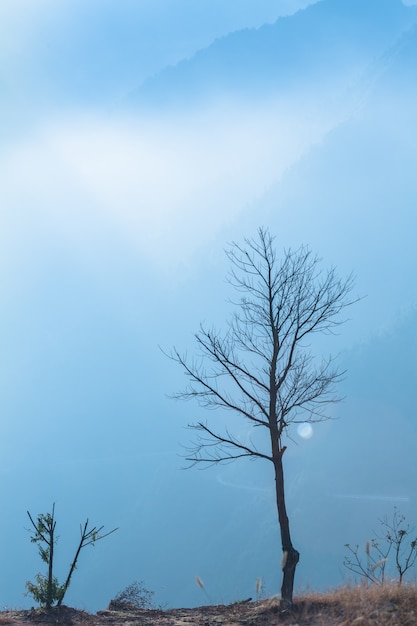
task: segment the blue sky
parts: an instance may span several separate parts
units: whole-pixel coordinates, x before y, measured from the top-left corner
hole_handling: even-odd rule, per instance
[[[24,584],[40,567],[25,534],[25,511],[45,512],[54,500],[63,525],[62,537],[71,535],[85,517],[121,530],[85,557],[75,578],[69,602],[101,609],[120,588],[136,579],[145,579],[161,600],[177,605],[202,602],[193,576],[211,582],[215,599],[252,595],[251,581],[265,575],[274,591],[277,569],[264,543],[277,532],[267,470],[233,466],[213,472],[181,472],[181,443],[186,443],[186,424],[197,417],[195,408],[170,402],[166,395],[182,387],[183,377],[159,351],[174,344],[192,350],[192,334],[201,321],[221,325],[229,312],[224,249],[229,241],[252,235],[260,223],[270,225],[281,247],[309,243],[328,265],[335,264],[342,273],[356,272],[358,293],[368,296],[358,304],[340,335],[320,345],[353,360],[357,346],[367,346],[403,321],[416,306],[414,236],[415,88],[396,74],[397,51],[381,66],[378,55],[392,49],[400,33],[389,28],[378,52],[366,54],[366,45],[356,56],[364,60],[340,75],[325,72],[317,84],[294,80],[294,87],[252,99],[221,92],[187,108],[137,110],[125,106],[129,94],[165,66],[188,59],[220,38],[240,29],[260,27],[309,4],[295,1],[266,1],[118,0],[14,0],[0,4],[0,138],[0,274],[3,302],[0,314],[1,481],[10,514],[2,519],[0,535],[11,538],[5,555],[17,565],[2,576],[0,603],[18,606],[30,600],[23,598]],[[302,464],[290,480],[301,539],[303,508],[295,498],[324,454],[322,446],[333,431],[325,426],[309,440],[299,438],[291,459]],[[220,577],[215,560],[228,551],[232,570]],[[314,562],[307,557],[302,582],[313,585]],[[329,493],[325,469],[320,470],[319,498]],[[82,596],[100,573],[100,589]],[[102,574],[108,564],[121,575]],[[263,524],[252,525],[255,508]],[[364,512],[367,521],[380,511]],[[342,468],[341,483],[349,484]],[[384,404],[380,414],[390,415]]]

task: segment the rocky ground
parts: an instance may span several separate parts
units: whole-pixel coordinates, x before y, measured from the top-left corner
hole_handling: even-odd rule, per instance
[[[153,610],[148,609],[110,610],[99,611],[95,615],[67,607],[55,607],[49,610],[35,610],[5,611],[0,614],[0,625],[23,626],[62,624],[70,626],[176,626],[211,626],[251,624],[269,624],[288,623],[286,619],[281,619],[278,606],[268,606],[264,603],[256,603],[248,602],[229,605],[207,606],[189,609]]]

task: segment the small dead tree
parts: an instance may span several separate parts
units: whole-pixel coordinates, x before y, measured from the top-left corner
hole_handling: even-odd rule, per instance
[[[391,572],[396,567],[398,578],[398,585],[401,586],[405,573],[414,566],[417,559],[417,535],[414,528],[407,523],[405,517],[395,506],[391,522],[385,517],[379,520],[382,530],[379,534],[374,532],[374,537],[366,543],[365,551],[366,555],[365,560],[360,556],[358,543],[353,547],[349,544],[344,544],[348,551],[343,563],[346,568],[370,582],[381,586],[385,583],[387,565],[391,565]]]
[[[228,280],[241,296],[225,333],[200,327],[195,337],[201,358],[190,360],[175,348],[169,356],[180,365],[189,379],[188,387],[173,397],[188,400],[197,400],[202,407],[230,410],[238,414],[255,428],[268,432],[264,448],[238,438],[226,427],[223,431],[202,422],[189,426],[197,432],[197,438],[186,457],[192,464],[215,464],[248,457],[270,461],[274,470],[277,509],[281,536],[283,577],[281,591],[281,606],[286,607],[292,604],[294,577],[299,555],[292,542],[285,498],[283,455],[286,449],[284,439],[291,424],[305,422],[317,422],[328,418],[326,406],[340,399],[335,395],[335,385],[343,374],[334,367],[333,358],[318,362],[309,351],[307,337],[317,333],[331,333],[343,320],[338,319],[340,312],[355,301],[349,298],[353,283],[352,275],[341,281],[333,268],[323,273],[319,268],[319,260],[307,247],[285,252],[282,261],[277,258],[270,231],[260,228],[257,239],[245,240],[244,248],[234,242],[227,255],[233,266]]]
[[[64,584],[60,584],[57,578],[53,575],[54,569],[54,549],[57,538],[55,534],[56,522],[54,515],[55,504],[52,505],[52,513],[38,514],[36,522],[28,510],[27,513],[33,528],[30,540],[38,545],[40,557],[48,566],[48,575],[36,574],[36,583],[29,582],[25,583],[28,591],[39,604],[49,609],[55,603],[60,606],[69,587],[73,573],[76,568],[81,549],[89,545],[93,546],[96,542],[108,536],[117,530],[116,528],[106,533],[102,533],[104,526],[89,528],[89,520],[87,519],[84,525],[80,525],[80,540]]]
[[[116,528],[106,533],[102,533],[104,526],[98,527],[88,528],[89,524],[88,517],[84,524],[85,525],[80,525],[80,540],[78,545],[65,582],[62,586],[62,590],[56,606],[60,606],[68,589],[75,569],[76,569],[79,556],[82,549],[87,546],[94,546],[96,542],[105,538],[117,530]]]

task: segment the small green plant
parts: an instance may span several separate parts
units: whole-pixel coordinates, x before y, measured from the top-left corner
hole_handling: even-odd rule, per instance
[[[81,550],[88,545],[94,546],[96,542],[115,532],[116,528],[106,534],[101,534],[104,526],[88,529],[89,522],[87,518],[84,526],[80,525],[80,540],[78,545],[65,582],[61,585],[54,575],[54,551],[57,538],[55,532],[56,527],[55,512],[55,504],[52,505],[52,513],[38,514],[36,522],[28,510],[27,513],[32,525],[30,541],[38,545],[39,554],[42,560],[48,567],[47,575],[38,573],[35,578],[35,583],[29,581],[26,583],[27,591],[42,607],[49,608],[55,604],[60,606],[69,587]]]
[[[365,557],[360,556],[358,543],[353,547],[349,544],[344,544],[349,553],[344,559],[343,563],[346,568],[374,584],[382,586],[386,580],[387,566],[393,563],[398,577],[398,585],[401,586],[405,573],[415,564],[417,557],[417,536],[413,537],[414,528],[407,523],[404,515],[398,512],[395,506],[392,521],[388,521],[387,517],[379,520],[383,530],[380,534],[374,533],[375,537],[367,542],[365,548]]]
[[[28,592],[40,606],[50,608],[56,600],[61,599],[64,593],[63,588],[59,583],[56,577],[50,578],[39,573],[35,577],[35,583],[28,581],[26,585]]]

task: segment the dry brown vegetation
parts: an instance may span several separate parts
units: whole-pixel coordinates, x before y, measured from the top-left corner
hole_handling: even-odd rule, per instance
[[[406,626],[417,625],[417,586],[409,586],[387,585],[382,587],[376,586],[367,587],[361,586],[346,588],[340,588],[330,593],[322,594],[308,593],[296,603],[299,617],[292,622],[292,624],[322,626],[347,626],[354,623],[360,626],[390,626],[397,625]]]
[[[387,585],[383,587],[367,587],[361,586],[337,589],[328,593],[309,593],[295,598],[293,609],[281,612],[277,599],[263,600],[255,602],[238,602],[230,605],[208,606],[189,609],[154,610],[144,609],[136,610],[100,611],[94,615],[66,607],[58,607],[48,610],[3,611],[0,615],[0,624],[18,626],[62,624],[84,626],[224,626],[264,626],[269,625],[300,626],[417,626],[417,585],[400,587]]]

